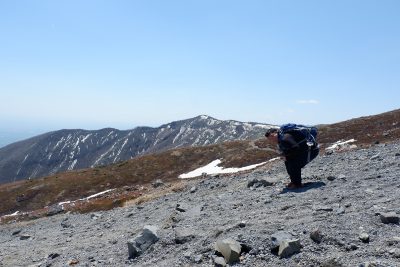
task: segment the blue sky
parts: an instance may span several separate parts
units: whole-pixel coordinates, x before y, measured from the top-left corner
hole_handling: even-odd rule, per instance
[[[121,1],[11,1],[0,0],[0,131],[41,132],[66,128],[98,129],[108,127],[127,129],[139,126],[156,126],[173,121],[205,114],[221,119],[230,119],[280,124],[290,122],[309,124],[330,123],[383,112],[399,108],[400,90],[400,1],[392,0],[294,1],[171,0]]]

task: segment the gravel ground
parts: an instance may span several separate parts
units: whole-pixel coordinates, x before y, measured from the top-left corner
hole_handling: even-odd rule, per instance
[[[214,247],[215,241],[231,238],[242,244],[242,253],[239,261],[230,266],[370,266],[400,266],[400,227],[398,223],[382,223],[380,214],[394,212],[400,217],[400,143],[376,145],[371,148],[319,156],[303,170],[304,182],[308,183],[307,187],[294,191],[286,191],[283,184],[288,182],[283,162],[278,161],[257,169],[250,173],[190,180],[185,190],[167,195],[147,203],[101,212],[85,214],[61,214],[28,222],[12,223],[0,226],[0,266],[214,266],[216,255]],[[271,252],[271,235],[279,231],[287,232],[301,243],[301,251],[287,258],[281,258]],[[128,241],[134,239],[146,225],[157,226],[158,241],[134,259],[128,259]],[[248,183],[255,179],[261,179],[274,182],[272,186],[248,187]],[[320,232],[320,243],[313,241],[310,234]]]

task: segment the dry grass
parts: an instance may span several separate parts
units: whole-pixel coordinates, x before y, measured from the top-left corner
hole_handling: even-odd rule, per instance
[[[165,188],[163,188],[159,190],[155,190],[152,192],[150,192],[134,199],[128,200],[123,203],[123,206],[127,206],[138,205],[143,203],[148,202],[163,196],[167,195],[168,193],[175,192],[179,192],[183,191],[186,187],[186,183],[182,181],[179,181],[175,182],[171,185]]]
[[[32,180],[27,180],[9,184],[0,185],[0,215],[9,214],[17,211],[31,211],[63,201],[73,201],[108,189],[146,185],[157,179],[167,182],[177,181],[179,175],[205,165],[216,159],[223,158],[223,167],[240,167],[264,161],[275,156],[275,152],[261,150],[245,141],[237,141],[203,147],[183,148],[140,157],[108,166],[69,172]],[[93,208],[87,207],[81,207],[82,212],[104,205],[105,210],[117,205],[105,200],[103,202],[93,203]]]

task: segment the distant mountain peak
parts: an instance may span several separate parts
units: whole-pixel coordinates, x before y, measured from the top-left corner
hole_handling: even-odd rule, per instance
[[[0,183],[9,182],[29,178],[34,178],[54,174],[59,172],[111,164],[147,154],[175,148],[194,146],[201,146],[220,143],[227,141],[256,139],[262,137],[266,128],[271,127],[267,124],[245,123],[234,121],[227,121],[219,120],[207,115],[200,115],[193,118],[169,123],[156,128],[145,126],[123,131],[112,128],[105,128],[93,131],[80,129],[55,131],[44,134],[0,148]]]

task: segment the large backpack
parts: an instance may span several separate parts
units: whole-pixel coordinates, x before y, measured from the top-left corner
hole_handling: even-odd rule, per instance
[[[298,142],[299,144],[305,142],[306,142],[309,147],[318,146],[318,144],[316,140],[318,132],[317,128],[312,126],[307,126],[299,124],[289,123],[281,126],[278,132],[278,139],[281,140],[286,133],[292,134],[296,136],[298,136],[299,141]]]

